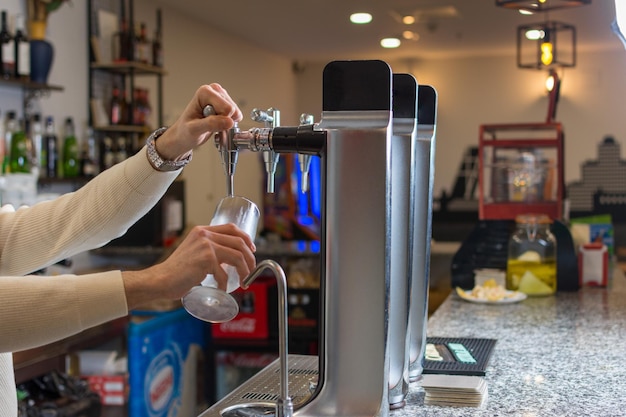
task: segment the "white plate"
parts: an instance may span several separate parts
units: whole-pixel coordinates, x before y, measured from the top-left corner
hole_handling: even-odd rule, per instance
[[[505,290],[506,297],[499,300],[490,300],[483,298],[478,298],[472,295],[470,291],[466,291],[458,287],[457,286],[456,292],[462,299],[470,302],[482,304],[507,304],[516,303],[521,301],[527,298],[527,295],[521,292],[517,291],[513,291]]]

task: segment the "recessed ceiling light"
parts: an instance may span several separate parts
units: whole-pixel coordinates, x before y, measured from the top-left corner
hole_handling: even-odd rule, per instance
[[[362,12],[358,12],[360,13],[353,13],[350,17],[350,21],[355,24],[366,24],[371,22],[372,20],[372,15],[368,13]]]
[[[533,15],[534,13],[534,11],[527,9],[519,9],[519,13],[523,15]]]
[[[380,41],[380,45],[384,48],[395,48],[399,47],[401,43],[400,39],[396,38],[385,38]]]
[[[419,34],[416,32],[408,30],[404,31],[403,30],[402,35],[403,39],[407,40],[411,40],[415,41],[419,40]]]
[[[415,23],[415,17],[411,15],[404,15],[402,19],[402,23],[406,25],[411,25]]]

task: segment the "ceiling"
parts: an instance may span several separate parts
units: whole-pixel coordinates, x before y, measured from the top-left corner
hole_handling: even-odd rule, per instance
[[[262,1],[240,0],[211,1],[201,0],[158,0],[163,4],[191,17],[202,21],[221,31],[272,52],[300,61],[317,61],[335,59],[381,59],[420,58],[484,54],[489,55],[512,54],[515,50],[517,25],[542,22],[547,18],[577,26],[578,50],[617,47],[621,45],[609,28],[615,13],[614,0],[592,0],[592,4],[569,9],[562,9],[532,16],[523,16],[516,11],[495,6],[495,0],[316,0],[307,2],[300,0],[270,0]],[[413,14],[417,21],[409,29],[419,34],[419,41],[405,41],[398,49],[386,50],[378,45],[382,37],[399,36],[406,28],[396,17],[406,13]],[[347,19],[353,11],[368,11],[375,17],[369,25],[352,25]]]

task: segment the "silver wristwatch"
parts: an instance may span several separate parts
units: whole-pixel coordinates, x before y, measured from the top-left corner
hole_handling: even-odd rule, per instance
[[[161,127],[153,132],[147,139],[146,143],[147,149],[147,156],[150,163],[157,171],[173,171],[181,169],[191,161],[192,155],[191,153],[183,159],[175,161],[171,160],[164,160],[158,153],[155,145],[156,139],[162,135],[167,129],[167,127]]]

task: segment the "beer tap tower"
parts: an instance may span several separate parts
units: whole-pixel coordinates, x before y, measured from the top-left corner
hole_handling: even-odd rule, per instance
[[[390,405],[398,402],[389,398],[399,390],[401,403],[408,390],[409,302],[410,236],[406,226],[403,231],[391,220],[394,213],[404,218],[400,224],[407,226],[413,217],[410,197],[418,188],[412,189],[411,159],[398,154],[415,146],[416,82],[411,76],[393,76],[390,68],[384,61],[333,61],[323,71],[323,109],[321,122],[293,127],[266,127],[240,131],[237,127],[216,135],[216,147],[232,162],[232,153],[242,149],[321,156],[323,200],[321,244],[320,325],[319,356],[288,355],[289,393],[293,402],[293,416],[388,416]],[[281,400],[278,376],[282,373],[278,359],[205,411],[199,417],[223,416],[227,417],[271,414]],[[403,82],[409,86],[408,110],[392,123],[392,84]],[[392,300],[405,305],[398,314],[389,312]],[[404,173],[398,174],[391,166],[404,158]],[[394,210],[392,195],[406,188]],[[405,264],[397,274],[392,275],[392,261]],[[397,327],[400,340],[396,340],[389,329]],[[404,148],[395,146],[400,139],[404,140]],[[399,246],[394,238],[404,235]],[[425,192],[414,199],[429,197]],[[393,89],[400,96],[404,89]],[[392,285],[392,280],[404,282]]]

